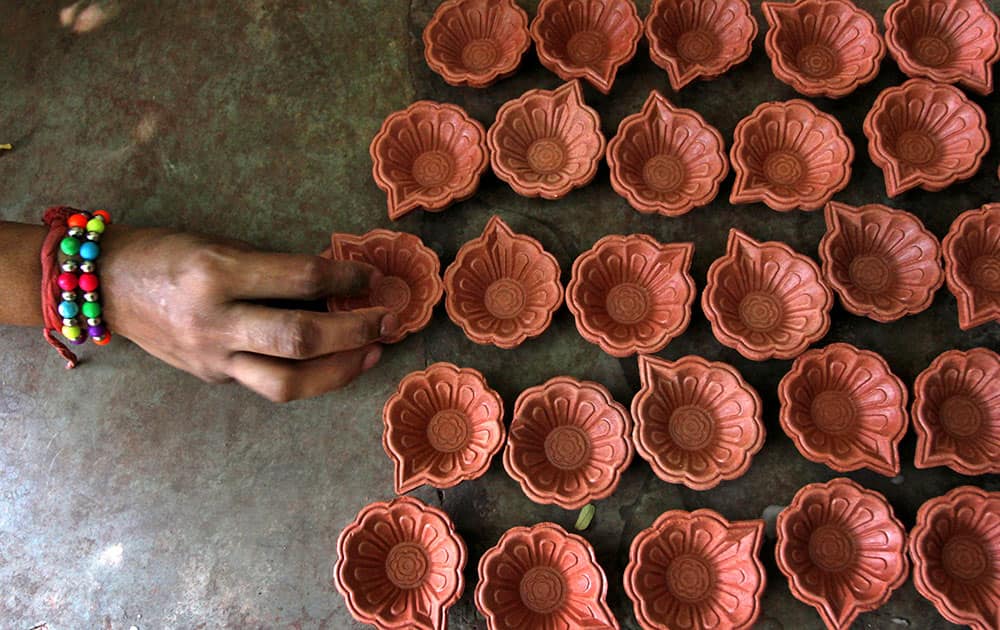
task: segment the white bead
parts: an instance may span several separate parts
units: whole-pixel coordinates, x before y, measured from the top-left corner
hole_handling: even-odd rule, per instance
[[[61,264],[61,268],[64,272],[71,273],[75,272],[78,268],[77,262],[73,260],[66,260]]]
[[[75,302],[77,299],[77,293],[74,291],[63,291],[61,295],[62,300],[68,302]]]
[[[79,267],[81,272],[86,273],[93,273],[96,267],[93,261],[86,260],[82,262]]]
[[[83,296],[84,300],[88,302],[97,302],[99,298],[97,292],[86,292]]]

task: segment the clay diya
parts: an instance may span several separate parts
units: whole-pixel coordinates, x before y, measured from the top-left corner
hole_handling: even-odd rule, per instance
[[[696,490],[709,490],[724,480],[737,479],[749,469],[752,458],[764,445],[765,430],[761,417],[761,400],[757,393],[732,366],[719,362],[710,362],[698,356],[687,356],[673,362],[647,356],[640,356],[638,360],[642,387],[632,401],[631,412],[635,423],[633,438],[638,454],[648,461],[658,477],[669,483],[679,483]]]
[[[950,350],[940,355],[915,380],[912,416],[918,438],[914,465],[918,468],[946,466],[961,474],[972,475],[1000,473],[1000,355],[986,348],[975,348],[968,351]]]
[[[446,0],[438,8],[423,32],[424,54],[429,67],[451,85],[483,88],[511,75],[515,72],[530,44],[527,13],[513,0]]]
[[[585,104],[579,82],[573,81],[553,91],[536,89],[528,91],[518,99],[505,103],[498,112],[496,121],[487,134],[493,169],[498,177],[509,184],[517,193],[524,196],[557,199],[588,183],[594,178],[606,144],[600,129],[600,120],[597,112]]]
[[[818,209],[830,200],[834,194],[847,186],[851,175],[851,164],[854,158],[854,148],[837,120],[804,100],[796,99],[790,101],[762,103],[736,126],[730,159],[737,176],[729,199],[734,204],[762,202],[772,209],[781,211]]]
[[[959,325],[964,331],[991,322],[1000,322],[1000,202],[984,205],[981,209],[964,212],[953,222],[943,242],[946,277],[949,290],[957,297]]]
[[[642,32],[642,24],[633,0],[543,0],[538,4],[537,14],[531,25],[531,32],[541,64],[564,80],[585,79],[604,94],[609,94],[618,70],[635,55]]]
[[[692,243],[660,243],[648,235],[634,234],[627,236],[611,235],[603,237],[589,250],[580,255],[574,263],[571,280],[567,288],[567,304],[576,319],[577,328],[582,336],[613,356],[620,357],[658,352],[686,329],[690,321],[696,288],[689,271],[694,248]]]
[[[383,628],[425,628],[429,630],[445,630],[447,611],[460,597],[464,587],[463,570],[467,560],[467,546],[456,533],[452,522],[446,513],[411,497],[402,497],[389,502],[372,503],[360,511],[355,520],[343,530],[338,539],[338,556],[334,576],[335,584],[346,600],[348,610],[357,621]]]
[[[763,539],[764,520],[730,521],[713,510],[700,509],[692,512],[676,510],[663,513],[652,526],[640,532],[632,542],[624,578],[625,592],[633,602],[635,615],[641,627],[648,630],[667,628],[721,628],[740,630],[751,628],[760,613],[762,596],[766,583],[766,574],[758,556]]]
[[[878,24],[872,16],[848,0],[799,0],[793,3],[775,2],[764,2],[761,8],[770,27],[765,40],[765,47],[772,64],[772,71],[777,78],[804,95],[839,98],[851,93],[859,86],[874,80],[885,53],[885,45],[878,31]]]
[[[877,609],[888,601],[892,593],[905,582],[909,566],[905,555],[906,533],[885,497],[846,478],[838,478],[825,483],[809,484],[798,491],[791,504],[778,515],[776,557],[779,568],[788,579],[791,592],[798,599],[816,608],[829,630],[846,630],[860,613]]]
[[[610,496],[617,487],[622,473],[632,461],[633,451],[629,436],[633,425],[624,407],[615,401],[605,387],[597,383],[576,380],[568,377],[556,377],[541,385],[527,389],[517,398],[503,459],[505,469],[531,500],[543,504],[555,504],[570,510],[580,509],[587,504]]]
[[[620,124],[617,135],[608,143],[607,160],[610,168],[612,187],[638,211],[644,213],[657,213],[667,216],[680,216],[694,208],[711,203],[718,196],[719,188],[729,169],[722,135],[694,110],[677,108],[654,89],[650,94],[641,112],[627,117]]]
[[[920,79],[911,79],[901,86],[891,87],[881,92],[865,119],[863,127],[869,142],[869,153],[873,162],[883,170],[888,195],[893,197],[918,186],[927,191],[939,191],[958,181],[970,178],[978,171],[990,144],[984,111],[957,88]]]
[[[944,282],[939,241],[917,217],[905,211],[892,209],[880,204],[870,204],[858,207],[836,202],[826,204],[825,213],[827,230],[820,244],[819,251],[825,280],[838,293],[846,311],[881,322],[890,322],[925,310],[931,305],[935,293]]]
[[[384,432],[381,444],[395,465],[395,490],[400,495],[425,484],[441,489],[453,487],[462,481],[477,478],[485,474],[492,458],[501,449],[505,433],[503,422],[503,404],[500,396],[488,386],[482,373],[470,368],[461,368],[449,363],[436,363],[424,370],[411,373],[402,380],[396,392],[386,403],[383,410]]]
[[[1000,59],[1000,21],[983,0],[899,0],[889,7],[884,17],[889,51],[903,72],[912,77],[925,77],[940,83],[959,83],[981,94],[990,94],[993,89],[991,65]]]
[[[799,355],[811,344],[822,338],[829,331],[833,294],[822,281],[819,267],[809,258],[792,250],[788,245],[778,242],[758,242],[736,229],[730,229],[726,255],[713,262],[709,269],[706,287],[702,297],[702,308],[710,322],[714,336],[721,344],[735,349],[747,359],[761,361],[772,358],[790,359]]]
[[[845,472],[866,468],[890,477],[900,474],[898,447],[907,427],[907,391],[901,380],[892,374],[888,365],[878,354],[843,343],[834,343],[824,348],[811,350],[796,359],[791,369],[780,381],[778,392],[781,403],[780,418],[781,426],[803,456],[812,461],[825,464],[834,470]]]
[[[393,113],[385,121],[370,145],[375,183],[388,194],[388,216],[395,221],[418,207],[428,211],[441,211],[453,203],[471,197],[478,187],[481,176],[486,169],[489,159],[485,139],[486,133],[482,125],[458,106],[419,100],[405,110]]]
[[[935,605],[940,614],[952,623],[969,626],[974,630],[995,630],[1000,619],[1000,492],[987,492],[974,486],[962,486],[924,503],[918,511],[916,525],[911,533],[908,550],[914,566],[914,583],[918,591]]]
[[[488,630],[544,630],[560,628],[602,628],[618,630],[619,626],[606,603],[607,585],[605,574],[597,562],[591,545],[582,537],[568,533],[555,523],[542,523],[531,527],[516,527],[509,530],[501,537],[497,545],[486,551],[478,564],[479,581],[475,593],[476,607],[486,619]]]
[[[384,275],[366,296],[328,299],[329,311],[352,310],[376,306],[386,308],[396,314],[399,320],[398,332],[384,341],[391,344],[426,327],[431,319],[433,308],[442,298],[443,286],[440,276],[440,262],[434,251],[424,245],[418,236],[406,233],[375,229],[361,236],[339,233],[331,234],[331,249],[323,254],[336,260],[352,260],[371,264]]]
[[[493,216],[481,236],[463,245],[446,271],[444,281],[447,290],[446,309],[453,322],[461,327],[469,339],[480,344],[491,344],[507,349],[517,347],[527,339],[538,336],[550,325],[553,314],[563,302],[563,289],[559,281],[560,271],[557,261],[537,240],[527,235],[514,233],[499,217]]]
[[[697,3],[686,0],[654,0],[645,23],[645,33],[650,45],[650,56],[654,63],[666,71],[673,90],[678,91],[695,79],[714,79],[748,58],[758,29],[747,0],[701,0]]]

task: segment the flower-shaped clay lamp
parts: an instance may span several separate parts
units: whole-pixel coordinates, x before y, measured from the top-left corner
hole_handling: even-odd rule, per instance
[[[639,625],[646,630],[659,630],[665,628],[721,628],[743,630],[751,628],[761,612],[761,599],[766,583],[766,574],[759,558],[764,529],[764,520],[730,522],[713,510],[700,509],[693,512],[676,510],[663,513],[652,526],[640,532],[632,542],[624,578],[626,593],[632,601]]]
[[[959,325],[964,331],[989,322],[1000,322],[1000,202],[984,205],[981,209],[964,212],[953,222],[943,242],[946,278],[949,289],[957,298]]]
[[[854,148],[837,119],[803,100],[795,99],[790,101],[762,103],[736,126],[730,159],[737,177],[729,199],[735,204],[762,202],[772,209],[781,211],[818,209],[830,200],[834,194],[847,186],[851,175],[851,164],[854,158]]]
[[[893,197],[918,186],[927,191],[939,191],[958,181],[970,178],[978,171],[990,145],[985,113],[978,105],[971,101],[958,88],[921,79],[911,79],[901,86],[891,87],[881,92],[864,121],[863,130],[869,141],[869,153],[873,162],[883,170],[888,195]]]
[[[487,137],[494,172],[521,196],[559,199],[574,189],[585,185],[593,179],[606,146],[597,112],[585,104],[579,82],[573,81],[553,91],[536,89],[527,92],[518,99],[505,103],[500,109]]]
[[[425,246],[418,236],[406,233],[376,229],[360,236],[335,232],[331,237],[331,249],[328,255],[337,260],[352,260],[370,264],[382,272],[383,277],[366,296],[346,298],[329,298],[328,307],[330,311],[352,310],[377,306],[386,308],[395,313],[399,320],[398,332],[384,341],[393,343],[426,327],[430,320],[434,306],[440,301],[443,291],[443,284],[440,277],[440,262],[434,251]]]
[[[373,163],[373,176],[377,185],[387,193],[388,216],[395,220],[418,208],[430,211],[441,211],[453,203],[471,197],[478,187],[480,179],[489,162],[485,129],[458,106],[419,100],[405,110],[395,112],[386,119],[369,147]]]
[[[924,503],[918,511],[916,525],[910,534],[909,553],[914,566],[914,583],[918,591],[935,605],[940,614],[953,623],[970,626],[974,630],[996,630],[1000,614],[1000,492],[987,492],[974,486],[962,486]]]
[[[903,72],[912,77],[925,77],[940,83],[959,83],[983,95],[991,93],[993,89],[992,65],[1000,59],[1000,21],[983,0],[899,0],[890,6],[884,17],[889,51]]]
[[[538,6],[536,17],[530,26],[540,62],[564,80],[585,79],[604,94],[609,94],[618,69],[634,57],[642,31],[642,24],[633,0],[542,0]]]
[[[649,462],[657,476],[670,483],[679,483],[696,490],[709,490],[724,480],[737,479],[749,469],[752,458],[764,445],[765,430],[761,417],[761,400],[757,393],[731,365],[718,362],[710,362],[698,356],[687,356],[672,362],[641,355],[638,360],[642,387],[633,400],[631,410],[634,423],[634,441],[637,453]]]
[[[833,294],[822,280],[819,267],[809,258],[792,250],[788,245],[778,242],[758,242],[736,229],[731,229],[725,256],[714,261],[709,269],[706,287],[702,297],[702,308],[710,322],[716,339],[724,345],[734,348],[748,359],[760,361],[772,358],[789,359],[798,356],[811,344],[822,338],[829,331]]]
[[[475,593],[476,607],[486,619],[488,630],[533,630],[599,628],[618,630],[619,626],[606,603],[607,583],[605,574],[597,562],[591,545],[584,539],[552,523],[542,523],[531,527],[516,527],[509,530],[501,537],[497,545],[486,551],[479,563],[479,581]]]
[[[918,469],[944,465],[963,475],[1000,474],[1000,355],[986,348],[975,348],[968,351],[950,350],[940,355],[915,380],[912,415],[917,437],[915,465]]]
[[[449,363],[436,363],[424,370],[411,373],[403,379],[394,395],[387,401],[383,411],[383,447],[395,465],[395,489],[398,494],[406,493],[425,483],[440,489],[453,487],[462,481],[480,477],[485,473],[493,456],[501,449],[505,435],[502,398],[489,387],[482,374],[472,368],[460,368]]]
[[[677,108],[654,89],[650,94],[641,112],[627,117],[620,124],[617,135],[609,142],[607,152],[612,187],[638,211],[644,213],[657,213],[667,216],[680,216],[699,206],[704,206],[714,200],[729,169],[723,138],[720,133],[693,110]]]
[[[798,599],[816,608],[829,630],[847,630],[860,613],[877,609],[888,601],[893,591],[904,583],[909,569],[905,553],[906,533],[885,497],[844,478],[838,478],[829,482],[809,484],[798,491],[790,505],[778,515],[776,557],[779,568],[788,578],[791,592]]]
[[[852,313],[881,322],[890,322],[925,310],[931,305],[935,293],[944,282],[939,241],[917,217],[905,211],[892,209],[880,204],[870,204],[858,207],[831,201],[825,208],[826,231],[819,248],[824,278],[839,295],[843,306]]]
[[[878,354],[843,343],[834,343],[824,348],[811,350],[799,357],[779,384],[778,393],[781,403],[780,418],[781,426],[803,456],[841,472],[847,472],[865,467],[892,478],[900,473],[898,446],[907,428],[906,389],[901,380],[892,374],[886,361]]]
[[[673,90],[678,91],[695,79],[714,79],[749,57],[758,29],[747,0],[654,0],[645,24],[645,33],[650,44],[650,56],[654,63],[666,71]]]
[[[632,426],[627,410],[614,400],[606,388],[597,383],[580,381],[567,377],[556,377],[541,385],[530,388],[521,393],[516,401],[503,461],[508,474],[519,483],[527,496],[537,503],[556,504],[568,510],[580,509],[589,503],[608,497],[617,488],[622,473],[632,461],[633,450],[630,438]]]
[[[559,281],[560,271],[557,261],[537,240],[527,235],[514,233],[499,217],[493,216],[481,236],[463,245],[452,264],[447,268],[444,279],[447,290],[446,309],[452,321],[461,327],[469,339],[480,344],[491,344],[507,349],[516,347],[529,338],[540,335],[551,323],[552,316],[562,303],[563,289]]]
[[[360,511],[355,520],[343,530],[338,539],[338,556],[334,577],[337,588],[345,597],[348,609],[356,620],[382,628],[411,628],[425,630],[445,630],[447,611],[460,597],[464,587],[463,570],[467,560],[467,546],[456,533],[452,522],[446,513],[411,497],[402,497],[389,502],[372,503]]]
[[[527,14],[514,0],[446,0],[438,8],[423,32],[426,60],[430,68],[451,85],[483,88],[514,73],[531,42]]]
[[[691,317],[691,307],[696,295],[696,288],[689,271],[694,247],[689,243],[662,244],[644,233],[626,236],[610,235],[602,238],[589,250],[579,256],[573,266],[572,277],[567,289],[567,304],[576,319],[577,328],[582,336],[613,356],[620,357],[658,352],[687,328]]]
[[[874,79],[887,49],[878,31],[878,24],[870,14],[860,9],[851,0],[798,0],[792,3],[778,2],[763,2],[762,9],[770,27],[764,42],[775,76],[801,93],[810,96],[842,97],[854,91],[857,87]]]

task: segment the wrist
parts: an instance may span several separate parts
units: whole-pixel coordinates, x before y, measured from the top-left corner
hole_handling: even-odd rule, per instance
[[[40,294],[42,273],[40,259],[42,244],[48,231],[46,227],[40,225],[0,222],[0,259],[5,263],[0,278],[0,324],[42,327],[43,321]]]

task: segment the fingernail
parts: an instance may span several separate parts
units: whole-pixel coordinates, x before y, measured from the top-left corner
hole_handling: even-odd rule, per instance
[[[379,361],[382,355],[382,347],[376,346],[369,351],[365,356],[362,365],[362,371],[367,371],[373,368]]]
[[[384,278],[384,274],[379,269],[375,268],[371,272],[369,276],[368,290],[371,291],[375,289],[382,281]]]
[[[388,313],[381,319],[380,326],[380,334],[382,338],[387,337],[396,333],[400,324],[398,317],[393,313]]]

